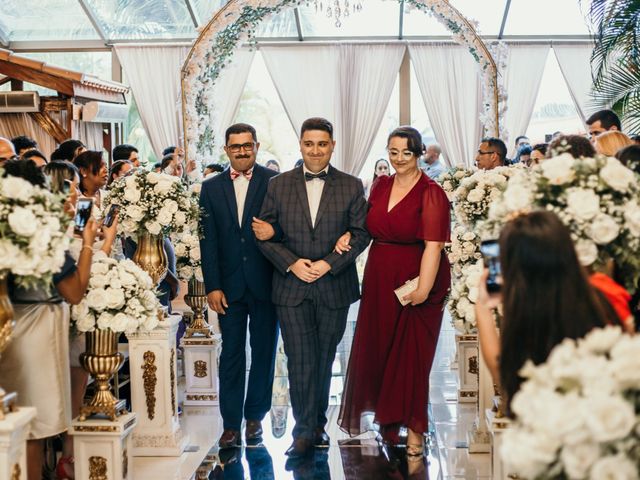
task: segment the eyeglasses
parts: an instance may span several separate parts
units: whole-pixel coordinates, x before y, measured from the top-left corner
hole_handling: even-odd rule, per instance
[[[407,150],[403,150],[402,152],[395,150],[388,150],[388,154],[390,159],[396,158],[401,155],[403,159],[411,159],[414,155],[415,154],[411,151]]]
[[[497,153],[493,151],[485,151],[479,150],[476,152],[480,155],[484,155]]]
[[[233,153],[237,153],[241,151],[242,150],[246,151],[250,151],[254,149],[255,145],[254,141],[249,143],[239,144],[232,144],[227,146],[228,151],[232,152]]]

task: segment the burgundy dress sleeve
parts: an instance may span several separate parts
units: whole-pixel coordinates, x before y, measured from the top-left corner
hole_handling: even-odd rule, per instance
[[[450,242],[450,231],[451,227],[450,212],[450,203],[445,193],[439,185],[428,178],[428,182],[422,195],[421,221],[417,236],[425,241]]]

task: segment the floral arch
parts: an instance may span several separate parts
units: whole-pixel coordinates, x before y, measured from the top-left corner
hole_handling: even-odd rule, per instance
[[[216,115],[215,94],[215,84],[222,70],[230,63],[235,50],[244,42],[255,43],[254,34],[259,23],[282,10],[303,4],[304,0],[229,0],[209,21],[201,30],[186,59],[181,71],[182,107],[185,155],[196,160],[199,165],[213,152]],[[466,47],[477,62],[481,76],[483,94],[481,120],[486,134],[499,137],[505,135],[502,118],[506,110],[504,90],[500,82],[499,68],[504,44],[486,45],[477,32],[477,22],[468,19],[447,0],[405,0],[413,7],[433,16],[450,31],[455,42]]]

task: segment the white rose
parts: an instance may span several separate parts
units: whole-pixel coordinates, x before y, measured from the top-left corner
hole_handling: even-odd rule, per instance
[[[121,289],[113,288],[108,288],[105,290],[107,299],[107,307],[110,309],[118,309],[122,308],[125,304],[125,298],[124,293]]]
[[[588,235],[598,244],[605,245],[611,242],[617,238],[619,234],[619,227],[616,221],[610,216],[604,213],[600,213],[592,220],[588,228]]]
[[[93,272],[92,272],[89,283],[90,288],[102,288],[106,286],[108,281],[106,276],[101,274],[93,274]]]
[[[124,194],[124,199],[132,203],[138,202],[140,200],[141,196],[141,192],[135,187],[131,187],[131,188],[127,186],[125,189]]]
[[[181,267],[178,271],[179,277],[184,280],[189,280],[191,279],[193,275],[193,271],[191,267],[187,265],[188,266]]]
[[[155,329],[159,322],[158,316],[156,312],[154,314],[147,316],[141,326],[142,329],[148,331]]]
[[[563,448],[560,455],[560,459],[569,478],[574,479],[585,479],[594,460],[600,456],[600,447],[596,443],[590,442],[586,442],[575,445],[568,445]]]
[[[0,180],[0,185],[3,195],[9,198],[27,202],[33,195],[35,188],[31,183],[21,178],[13,176],[8,176]]]
[[[172,214],[176,213],[178,210],[178,203],[173,200],[167,200],[164,204],[164,208]]]
[[[126,188],[136,188],[137,184],[138,175],[134,174],[133,175],[129,175],[125,177],[125,184]]]
[[[598,250],[596,246],[591,240],[581,239],[576,242],[575,246],[577,254],[581,264],[584,266],[588,266],[593,264],[597,260],[598,256]]]
[[[141,220],[145,216],[145,212],[140,206],[136,205],[129,205],[125,210],[124,214],[132,219],[132,220],[137,222]]]
[[[156,296],[152,291],[148,290],[146,290],[142,295],[140,299],[142,303],[148,311],[156,307],[158,303],[158,300]]]
[[[166,208],[162,208],[158,214],[156,219],[159,224],[163,226],[168,226],[171,222],[173,216],[171,212],[169,212]]]
[[[95,318],[92,313],[88,313],[87,315],[77,320],[76,324],[76,328],[81,332],[95,331]]]
[[[30,237],[36,233],[39,223],[34,213],[29,209],[21,207],[15,207],[13,211],[8,216],[8,222],[10,227],[16,234],[21,236]]]
[[[504,193],[504,201],[510,210],[518,211],[530,208],[533,201],[531,190],[527,185],[517,182],[513,183],[510,183]]]
[[[111,330],[115,332],[124,332],[127,327],[129,323],[129,317],[121,312],[116,314],[113,318],[111,326]]]
[[[482,189],[478,188],[474,188],[468,193],[467,197],[467,201],[474,203],[478,203],[482,201],[484,197],[484,192]]]
[[[600,176],[607,184],[618,191],[625,192],[630,188],[628,187],[636,182],[636,181],[634,172],[624,166],[616,158],[609,157],[606,164],[600,171]]]
[[[186,221],[186,216],[184,212],[180,211],[179,211],[175,213],[174,217],[174,221],[177,226],[185,225]]]
[[[467,176],[468,172],[465,170],[459,170],[455,172],[453,176],[457,179],[461,179]]]
[[[631,337],[624,334],[611,350],[611,366],[612,374],[621,388],[636,388],[640,381],[640,355],[637,354],[640,352],[640,336],[635,336]],[[616,330],[620,333],[620,328]]]
[[[572,188],[567,191],[567,209],[570,213],[583,220],[588,220],[592,218],[600,212],[600,200],[598,195],[592,190],[580,188]]]
[[[595,354],[602,354],[609,351],[622,336],[622,330],[618,327],[609,326],[602,328],[592,329],[584,338],[579,341],[580,345]]]
[[[174,183],[163,179],[154,186],[154,192],[161,195],[165,195],[170,192],[174,185]]]
[[[183,243],[176,243],[174,249],[175,255],[178,257],[185,257],[187,254],[187,248],[185,244]]]
[[[90,289],[87,294],[86,299],[89,307],[95,310],[100,312],[106,309],[107,305],[107,298],[106,291],[101,288]]]
[[[152,222],[147,222],[146,221],[145,226],[150,234],[154,235],[158,235],[161,231],[161,226],[159,222],[154,221]]]
[[[125,328],[125,332],[128,333],[134,333],[139,327],[140,323],[138,319],[131,317],[130,316],[127,324]]]
[[[469,289],[468,298],[469,300],[475,304],[477,300],[479,291],[478,292],[478,287],[473,287]]]
[[[199,195],[201,192],[202,184],[200,183],[195,183],[191,185],[190,189],[193,194]]]
[[[111,314],[107,312],[102,312],[104,313],[101,313],[97,320],[97,328],[101,330],[106,330],[110,328],[111,327],[114,316]]]
[[[635,466],[630,460],[629,458],[622,454],[619,454],[615,456],[608,456],[600,458],[593,464],[589,478],[591,480],[638,480],[638,473]]]
[[[555,459],[557,450],[559,445],[556,439],[547,435],[528,432],[513,428],[515,429],[508,429],[504,432],[502,446],[500,454],[504,463],[507,474],[516,474],[523,478],[534,479],[547,470]]]
[[[448,181],[444,181],[442,185],[443,190],[450,192],[453,188],[452,184],[451,182],[447,180]]]
[[[154,184],[158,183],[162,178],[165,175],[154,172],[149,172],[146,178],[149,183]]]
[[[195,268],[195,279],[201,282],[205,282],[204,281],[202,270],[199,266],[198,268]]]
[[[575,160],[570,154],[563,154],[542,162],[540,167],[543,175],[552,185],[562,185],[570,182],[575,178],[575,174],[573,167]]]
[[[632,235],[636,237],[640,237],[640,205],[636,202],[630,202],[626,204],[624,212],[624,216],[626,224],[625,225],[629,230]]]
[[[191,248],[190,255],[191,259],[196,262],[200,261],[201,257],[200,249],[198,248],[193,248],[192,250]]]
[[[133,220],[128,218],[119,223],[120,224],[118,225],[122,227],[122,231],[126,233],[135,233],[137,229],[137,222]]]
[[[585,411],[588,412],[585,419],[586,424],[589,428],[593,439],[598,442],[607,442],[624,438],[630,433],[634,426],[635,422],[635,413],[633,405],[620,396],[613,396],[603,395],[586,398],[584,402]]]

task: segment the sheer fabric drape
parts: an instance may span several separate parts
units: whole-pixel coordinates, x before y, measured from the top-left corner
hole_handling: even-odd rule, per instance
[[[591,100],[590,94],[592,85],[592,75],[590,62],[593,45],[587,44],[553,44],[553,50],[579,116],[583,123],[595,109],[589,105]]]
[[[10,139],[17,136],[25,135],[34,139],[38,144],[38,149],[49,158],[51,154],[56,148],[56,141],[45,131],[26,113],[7,113],[5,114],[0,114],[0,136]]]

